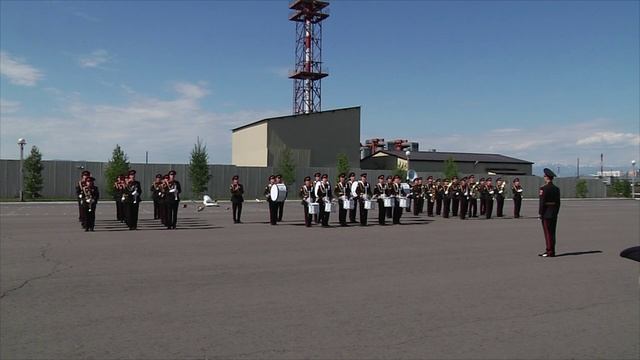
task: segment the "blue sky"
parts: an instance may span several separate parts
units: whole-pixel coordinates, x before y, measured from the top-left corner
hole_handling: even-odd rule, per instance
[[[602,152],[608,165],[622,166],[640,158],[640,105],[639,2],[635,1],[469,1],[333,1],[324,28],[323,61],[330,74],[323,83],[323,110],[362,105],[362,140],[372,137],[401,138],[420,142],[421,149],[500,153],[541,163],[574,164],[579,156],[583,165],[598,164]],[[40,148],[46,159],[107,160],[116,142],[122,146],[133,162],[143,162],[147,150],[151,162],[186,162],[197,136],[207,142],[211,163],[230,163],[231,128],[263,118],[292,113],[292,84],[286,72],[293,67],[295,25],[288,21],[287,1],[108,2],[27,2],[1,1],[0,6],[1,133],[0,154],[2,158],[18,158],[16,138],[23,137]]]

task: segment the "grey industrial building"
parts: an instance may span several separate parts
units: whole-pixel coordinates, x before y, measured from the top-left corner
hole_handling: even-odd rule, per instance
[[[458,171],[464,174],[484,174],[493,173],[503,175],[532,175],[532,167],[533,163],[528,161],[497,154],[471,153],[427,151],[412,151],[408,157],[404,151],[384,150],[380,150],[373,154],[362,159],[360,167],[364,169],[381,170],[390,170],[400,167],[408,168],[407,166],[419,172],[442,172],[444,168],[444,164],[446,160],[451,158],[455,161]]]
[[[384,149],[378,151],[361,159],[360,132],[360,106],[312,113],[267,118],[236,128],[232,130],[232,164],[241,167],[277,167],[284,148],[289,148],[296,166],[302,168],[327,167],[331,168],[336,166],[337,156],[342,153],[346,155],[352,168],[379,170],[395,170],[398,166],[407,167],[407,157],[404,151]],[[419,172],[443,172],[446,159],[453,158],[460,173],[519,175],[531,175],[533,162],[496,154],[425,151],[417,151],[419,144],[408,142],[407,149],[412,149],[409,159],[411,168]],[[394,145],[391,141],[386,147]]]
[[[232,164],[238,166],[266,167],[277,166],[282,152],[285,147],[290,149],[297,167],[335,167],[337,155],[342,153],[346,155],[352,167],[358,167],[360,159],[360,107],[347,108],[303,114],[269,118],[239,127],[232,130]]]

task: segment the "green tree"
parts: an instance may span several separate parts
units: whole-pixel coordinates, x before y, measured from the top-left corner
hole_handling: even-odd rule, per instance
[[[631,185],[629,181],[627,180],[623,180],[613,179],[613,180],[610,187],[612,191],[612,195],[620,197],[631,197]]]
[[[126,174],[129,170],[129,162],[127,156],[118,144],[117,144],[113,151],[111,159],[109,160],[105,170],[105,186],[107,194],[112,198],[115,194],[114,189],[112,185],[116,180],[119,175]]]
[[[445,159],[444,168],[444,174],[445,178],[452,179],[450,178],[457,177],[458,175],[458,171],[456,163],[454,158],[450,156],[446,161]]]
[[[587,195],[588,191],[587,184],[586,180],[582,179],[584,180],[578,180],[576,183],[576,197],[581,198],[585,198]]]
[[[348,174],[350,170],[350,166],[349,161],[347,155],[343,153],[339,153],[337,156],[337,163],[336,167],[338,174],[343,173]]]
[[[285,147],[281,152],[277,169],[278,173],[282,176],[283,180],[286,185],[292,185],[295,181],[295,174],[296,166],[292,156],[291,150],[289,148]]]
[[[202,196],[208,189],[208,183],[211,177],[208,166],[208,155],[206,147],[200,140],[198,137],[193,149],[191,152],[191,158],[189,168],[189,174],[192,184],[192,191],[195,196]]]
[[[403,182],[406,178],[407,172],[408,171],[407,166],[404,162],[403,164],[397,164],[396,168],[393,170],[393,174],[394,176],[396,175],[400,176],[400,177]]]
[[[40,193],[43,187],[43,181],[42,172],[43,168],[42,161],[42,155],[37,147],[33,145],[29,156],[25,159],[24,164],[25,173],[24,174],[24,189],[26,197],[32,199],[38,198],[42,196]]]

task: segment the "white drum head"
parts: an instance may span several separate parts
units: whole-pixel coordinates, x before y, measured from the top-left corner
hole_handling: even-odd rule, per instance
[[[357,193],[356,192],[357,186],[358,188],[359,183],[360,182],[356,181],[352,183],[351,188],[351,196],[354,197],[355,197]]]
[[[286,186],[283,184],[274,184],[271,188],[270,193],[270,197],[272,201],[281,202],[285,200],[287,191]]]

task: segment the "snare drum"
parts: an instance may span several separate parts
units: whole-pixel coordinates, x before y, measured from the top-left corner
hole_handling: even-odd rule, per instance
[[[343,209],[347,210],[351,210],[354,209],[354,201],[351,199],[345,199],[347,200],[343,200]]]
[[[275,184],[271,186],[270,195],[271,200],[277,202],[284,202],[286,197],[287,191],[285,184]]]
[[[374,208],[374,202],[370,200],[365,200],[364,203],[364,209],[369,210],[373,210]]]
[[[410,194],[411,192],[411,186],[407,183],[401,183],[400,186],[400,188],[402,192],[405,196]]]
[[[384,202],[384,207],[387,208],[391,208],[395,206],[395,198],[389,197],[388,197],[383,200]]]
[[[327,201],[324,205],[324,211],[329,213],[334,212],[335,212],[335,208],[332,203],[328,202]]]
[[[404,208],[410,208],[411,204],[411,199],[409,198],[401,197],[399,200],[399,207]]]
[[[309,214],[313,215],[318,214],[319,214],[319,204],[317,203],[310,203],[308,204],[309,210]]]

